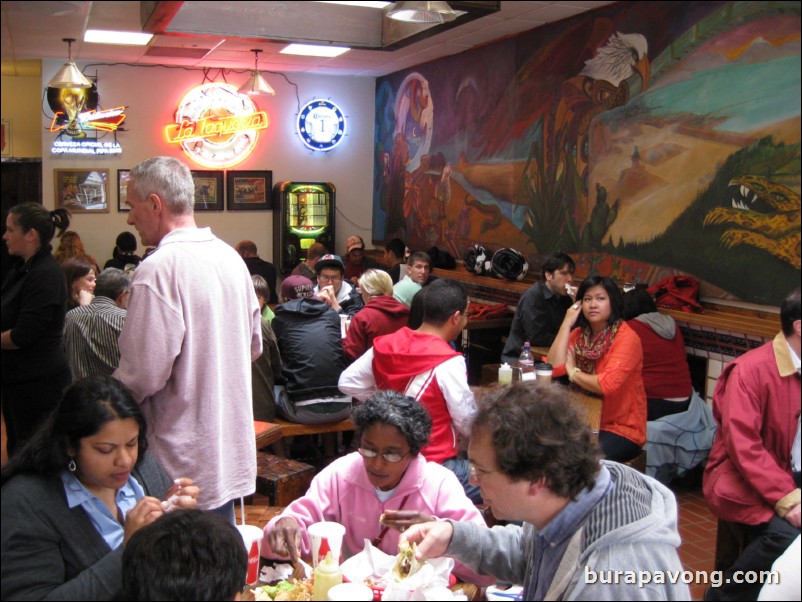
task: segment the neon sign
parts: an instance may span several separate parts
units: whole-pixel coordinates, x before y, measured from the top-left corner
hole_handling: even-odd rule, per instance
[[[176,112],[175,123],[165,126],[165,136],[168,143],[181,144],[184,151],[194,162],[207,167],[218,168],[233,166],[243,161],[254,150],[259,131],[268,127],[267,112],[259,111],[250,97],[238,94],[234,85],[212,82],[191,89],[182,99]]]
[[[98,130],[110,132],[116,131],[125,119],[127,115],[123,114],[126,107],[123,106],[112,109],[99,111],[93,110],[82,112],[70,118],[60,111],[56,111],[49,130],[53,132],[64,130],[69,134],[71,125],[74,119],[74,126],[82,130]]]
[[[345,135],[346,125],[345,116],[339,107],[331,101],[325,100],[315,100],[308,103],[302,108],[297,121],[297,130],[305,146],[313,151],[328,151],[337,146]]]

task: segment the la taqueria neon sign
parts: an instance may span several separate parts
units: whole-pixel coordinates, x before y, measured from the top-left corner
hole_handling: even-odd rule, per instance
[[[255,146],[259,131],[268,127],[268,114],[264,111],[260,111],[248,96],[238,94],[234,85],[212,82],[193,88],[182,99],[176,112],[175,122],[165,126],[165,136],[168,143],[181,144],[186,154],[195,162],[208,167],[220,168],[238,164],[250,154]]]

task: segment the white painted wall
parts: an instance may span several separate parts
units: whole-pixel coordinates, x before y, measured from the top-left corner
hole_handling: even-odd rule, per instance
[[[315,153],[305,148],[295,130],[295,121],[298,110],[295,91],[281,76],[266,74],[267,79],[277,92],[276,96],[256,99],[257,106],[268,113],[269,127],[260,133],[256,150],[234,170],[272,170],[274,184],[283,180],[332,182],[336,188],[337,213],[335,222],[337,246],[335,253],[344,253],[345,238],[356,233],[362,236],[370,249],[372,214],[373,140],[375,80],[370,78],[336,77],[288,73],[289,79],[297,84],[301,105],[315,98],[329,98],[339,106],[349,119],[346,138],[330,153]],[[80,233],[88,252],[102,265],[111,256],[116,236],[123,230],[136,231],[126,224],[126,213],[117,213],[117,170],[128,168],[152,156],[165,155],[181,158],[193,169],[209,169],[192,163],[178,146],[167,143],[163,134],[165,125],[172,122],[177,104],[190,88],[204,82],[202,72],[159,67],[91,66],[85,71],[92,76],[97,70],[100,104],[104,109],[126,104],[125,132],[117,134],[124,153],[113,157],[88,157],[51,155],[50,150],[55,135],[48,131],[50,121],[43,116],[42,152],[44,206],[55,207],[53,169],[109,169],[111,210],[109,214],[74,214],[70,228]],[[273,260],[273,212],[225,212],[197,213],[196,220],[200,226],[210,226],[215,234],[233,246],[243,238],[255,241],[262,259]],[[64,61],[43,61],[42,88]],[[239,85],[247,74],[229,74],[229,83]],[[45,113],[52,115],[45,102]]]

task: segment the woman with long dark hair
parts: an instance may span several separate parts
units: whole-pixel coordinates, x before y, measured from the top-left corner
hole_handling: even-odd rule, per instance
[[[61,264],[67,284],[68,292],[68,296],[67,305],[68,311],[76,307],[88,305],[93,301],[96,285],[97,275],[90,261],[85,257],[72,257]]]
[[[637,456],[646,441],[646,395],[642,377],[643,353],[639,337],[623,319],[623,296],[615,282],[608,277],[592,276],[583,281],[578,291],[575,303],[569,307],[559,331],[549,351],[548,360],[555,368],[556,374],[561,366],[573,385],[603,398],[599,437],[599,441],[606,459],[625,462]]]
[[[63,390],[71,381],[69,368],[62,341],[66,309],[67,289],[63,273],[52,253],[51,242],[56,231],[63,232],[69,225],[69,214],[63,207],[51,212],[38,203],[22,203],[11,208],[6,219],[6,228],[3,238],[10,255],[16,258],[2,285],[0,319],[1,326],[2,390],[2,401],[8,439],[7,448],[10,457],[18,446],[29,438],[56,405]]]
[[[170,480],[152,456],[147,453],[147,430],[144,418],[130,391],[120,382],[108,376],[94,376],[76,382],[65,391],[61,402],[36,434],[10,461],[2,472],[0,539],[0,596],[4,599],[58,599],[93,600],[112,599],[120,585],[123,546],[137,530],[153,521],[173,506],[195,507],[199,491],[189,478]]]

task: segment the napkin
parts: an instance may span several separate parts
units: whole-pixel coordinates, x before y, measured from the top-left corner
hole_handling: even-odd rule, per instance
[[[395,558],[374,547],[369,540],[365,538],[363,550],[343,563],[342,568],[344,577],[353,582],[364,583],[366,579],[376,580],[381,579],[385,584],[382,600],[396,601],[425,600],[459,600],[465,597],[443,597],[449,583],[449,578],[454,566],[454,560],[450,558],[437,558],[427,560],[419,571],[407,578],[400,581],[395,580],[392,570],[395,563]]]

